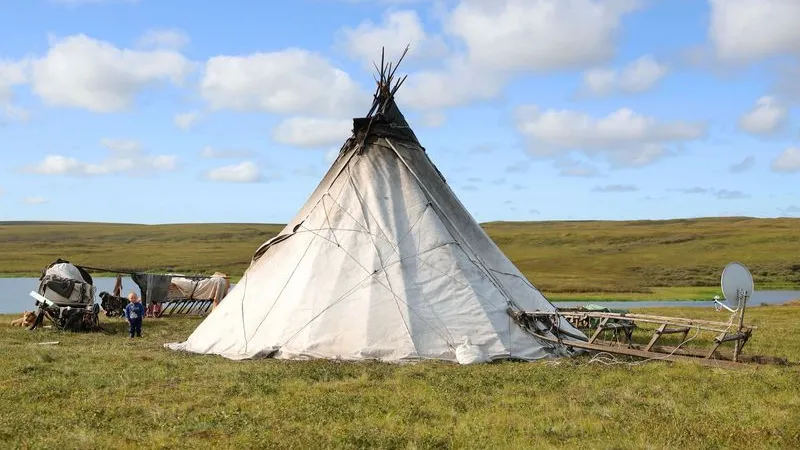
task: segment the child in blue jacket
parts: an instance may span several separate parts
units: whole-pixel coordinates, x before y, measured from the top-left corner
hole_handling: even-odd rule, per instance
[[[142,320],[145,314],[145,309],[137,295],[133,291],[128,296],[130,303],[125,308],[125,317],[128,321],[130,326],[129,330],[130,338],[135,336],[142,337],[141,330],[142,324]]]

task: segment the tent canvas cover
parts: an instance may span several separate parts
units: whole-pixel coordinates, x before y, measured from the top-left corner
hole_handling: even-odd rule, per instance
[[[547,311],[557,310],[500,250],[458,200],[421,145],[395,103],[394,95],[406,77],[394,82],[394,69],[382,61],[373,105],[366,117],[354,119],[352,135],[343,145],[335,162],[297,215],[279,234],[259,247],[242,279],[184,342],[166,344],[167,348],[236,359],[267,357],[287,359],[320,358],[350,360],[369,359],[394,362],[430,359],[456,361],[456,348],[467,337],[489,359],[535,359],[568,353],[566,347],[539,341],[518,327],[506,310]],[[560,328],[582,338],[583,334],[564,321]]]

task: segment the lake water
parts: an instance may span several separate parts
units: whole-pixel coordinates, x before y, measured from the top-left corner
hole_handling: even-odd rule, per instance
[[[0,314],[20,313],[25,310],[33,310],[35,301],[28,295],[30,291],[36,291],[38,287],[38,278],[0,278]],[[702,307],[709,308],[713,307],[713,301],[635,301],[625,302],[603,301],[594,302],[582,301],[553,302],[558,307],[570,307],[592,303],[615,309],[623,309],[653,307]],[[749,304],[755,306],[764,304],[780,304],[787,301],[800,298],[800,291],[756,291]],[[93,278],[98,294],[103,291],[112,292],[116,278]],[[124,277],[123,282],[123,295],[133,290],[139,292],[138,286],[128,277]]]

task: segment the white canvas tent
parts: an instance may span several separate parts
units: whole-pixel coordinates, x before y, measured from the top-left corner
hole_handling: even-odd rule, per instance
[[[395,104],[393,96],[403,79],[393,85],[393,74],[383,65],[374,104],[366,118],[354,119],[353,135],[342,146],[339,156],[301,210],[277,236],[260,246],[242,279],[185,342],[166,344],[170,349],[242,359],[260,357],[400,361],[427,359],[456,360],[455,349],[467,337],[490,359],[509,358],[530,360],[565,353],[564,347],[541,342],[524,332],[507,314],[507,309],[554,311],[554,306],[532,285],[490,239],[462,205],[426,153]],[[561,329],[584,336],[566,322]]]

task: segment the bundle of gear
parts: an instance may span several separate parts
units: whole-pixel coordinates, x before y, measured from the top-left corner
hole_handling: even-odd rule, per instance
[[[55,326],[62,330],[73,331],[101,331],[98,316],[100,308],[94,302],[96,290],[91,276],[83,269],[72,264],[65,260],[58,259],[43,270],[37,292],[42,299],[36,301],[36,318],[30,329],[34,329],[41,326],[45,317],[49,318]]]

